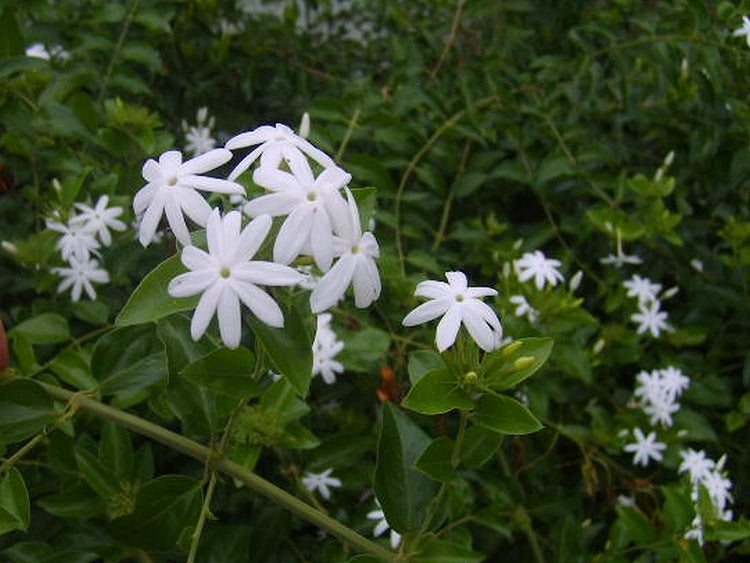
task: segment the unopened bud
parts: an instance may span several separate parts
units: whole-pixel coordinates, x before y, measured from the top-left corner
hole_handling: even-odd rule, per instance
[[[507,358],[519,349],[523,345],[523,341],[515,341],[510,343],[501,349],[500,353],[501,353],[502,357]]]
[[[519,358],[513,362],[511,366],[514,371],[520,371],[525,369],[531,366],[534,362],[536,358],[529,356],[524,356]]]
[[[664,291],[666,292],[662,293],[662,299],[668,299],[676,295],[679,291],[679,287],[678,286],[674,286]]]
[[[57,178],[53,178],[52,181],[52,186],[55,191],[59,194],[61,192],[62,188],[60,182]]]
[[[300,122],[299,131],[299,136],[306,139],[309,135],[310,131],[310,117],[308,112],[304,112]]]
[[[571,292],[575,292],[580,286],[582,279],[583,273],[580,269],[571,277],[569,284],[569,288]]]
[[[464,382],[468,384],[473,385],[478,381],[478,376],[476,372],[472,371],[468,372],[464,375]]]
[[[196,118],[197,118],[198,125],[203,125],[206,120],[208,116],[208,109],[205,105],[197,110]]]
[[[606,342],[605,339],[601,338],[596,341],[596,342],[593,347],[592,352],[595,354],[599,354],[602,350],[604,347]]]
[[[16,245],[6,240],[2,240],[4,241],[0,242],[0,246],[7,252],[11,254],[17,254],[18,249]]]

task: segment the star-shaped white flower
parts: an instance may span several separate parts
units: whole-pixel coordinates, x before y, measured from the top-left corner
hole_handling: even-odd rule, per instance
[[[332,317],[330,313],[324,313],[317,316],[317,328],[312,348],[313,354],[313,359],[312,376],[321,375],[326,384],[333,384],[336,380],[336,374],[344,371],[344,366],[333,358],[344,349],[344,343],[338,340],[336,334],[330,326],[330,322]]]
[[[716,464],[712,459],[706,457],[705,451],[701,450],[696,451],[689,447],[688,449],[680,451],[680,455],[683,460],[678,469],[679,473],[687,472],[689,476],[691,483],[695,483],[702,482],[711,470],[713,470]]]
[[[516,260],[515,264],[518,271],[518,278],[520,282],[525,282],[533,278],[537,289],[542,290],[548,282],[552,286],[556,286],[558,282],[564,281],[564,278],[558,269],[561,265],[561,261],[554,259],[548,259],[542,252],[537,250],[532,253],[525,253],[520,259]]]
[[[304,154],[325,168],[332,167],[335,163],[329,156],[302,137],[296,134],[288,126],[281,124],[274,125],[263,125],[251,131],[241,133],[230,139],[225,145],[227,149],[234,150],[255,145],[259,145],[244,158],[240,162],[229,175],[229,180],[233,180],[246,171],[260,156],[260,162],[263,167],[277,168],[283,158],[299,157]]]
[[[515,316],[520,317],[526,316],[530,323],[534,323],[538,320],[539,314],[537,310],[533,308],[523,295],[515,295],[510,297],[510,302],[516,305]]]
[[[74,255],[69,258],[70,267],[66,268],[53,268],[52,272],[64,278],[58,286],[58,292],[62,292],[71,287],[71,300],[77,302],[80,298],[83,290],[85,290],[88,297],[92,300],[96,300],[96,292],[91,282],[102,284],[110,282],[109,276],[106,270],[100,268],[97,260],[87,260],[79,261]]]
[[[373,520],[379,520],[373,531],[373,536],[378,537],[391,528],[386,519],[384,512],[377,502],[377,509],[369,512],[366,518]],[[393,550],[397,548],[401,541],[401,535],[394,530],[391,530],[390,535],[390,544]]]
[[[690,385],[691,379],[684,375],[680,369],[672,366],[660,370],[662,387],[666,395],[671,398],[679,397]]]
[[[658,299],[658,295],[662,288],[661,284],[655,283],[647,278],[643,278],[635,273],[630,279],[623,282],[623,286],[627,289],[627,296],[637,298],[639,303],[644,303],[654,301]]]
[[[732,35],[735,36],[740,37],[744,36],[749,47],[750,47],[750,17],[746,16],[742,16],[742,26],[739,28],[733,31]]]
[[[436,346],[441,353],[454,343],[461,324],[463,323],[471,336],[483,350],[488,352],[497,348],[502,335],[502,327],[494,311],[479,298],[497,295],[497,291],[488,287],[468,288],[466,275],[462,271],[446,272],[448,283],[430,280],[418,283],[414,296],[426,297],[431,300],[418,306],[401,321],[404,326],[412,326],[430,321],[442,315],[436,331]]]
[[[655,300],[647,303],[641,302],[638,303],[639,312],[631,315],[631,320],[639,324],[637,331],[638,335],[648,332],[655,338],[659,337],[662,330],[671,332],[672,328],[667,322],[668,314],[666,311],[660,311],[661,302],[657,300]]]
[[[147,160],[141,172],[148,183],[134,196],[133,207],[136,216],[142,216],[139,229],[139,240],[143,246],[147,246],[153,238],[163,213],[165,213],[170,227],[179,241],[186,246],[191,244],[190,235],[182,212],[198,225],[204,227],[212,210],[206,200],[195,190],[200,190],[228,194],[244,194],[245,190],[240,184],[220,179],[201,175],[218,167],[230,160],[232,156],[231,152],[225,149],[214,149],[202,155],[183,162],[181,151],[167,151],[161,155],[158,162],[153,159]]]
[[[312,492],[318,491],[324,499],[329,500],[331,495],[329,487],[341,487],[342,483],[340,479],[330,476],[334,468],[330,468],[319,474],[310,472],[306,472],[302,479],[302,482],[306,489]]]
[[[356,308],[366,308],[379,297],[381,290],[381,281],[375,260],[379,257],[379,247],[377,241],[371,232],[362,233],[359,212],[351,192],[347,191],[348,213],[344,216],[345,220],[340,226],[338,237],[334,237],[333,250],[338,259],[331,269],[320,279],[310,297],[311,312],[317,314],[335,305],[344,295],[350,283],[353,287]]]
[[[68,225],[47,219],[46,225],[49,229],[57,232],[62,235],[58,241],[56,247],[60,250],[63,260],[70,262],[71,258],[75,258],[79,262],[85,262],[89,260],[92,253],[96,253],[99,244],[91,233],[86,231],[79,225],[69,222]]]
[[[79,210],[79,214],[70,219],[70,224],[79,226],[83,232],[96,233],[104,246],[109,246],[112,241],[109,230],[123,231],[127,228],[126,224],[117,218],[123,213],[123,209],[118,206],[108,207],[109,197],[106,195],[102,195],[93,208],[82,203],[75,203],[75,207]]]
[[[633,432],[636,442],[628,444],[623,447],[624,451],[634,453],[633,464],[638,465],[647,466],[650,460],[661,461],[663,458],[661,451],[666,449],[666,444],[656,441],[657,437],[656,433],[652,431],[645,437],[640,428],[635,428]]]
[[[285,321],[277,302],[257,285],[276,286],[289,286],[299,282],[300,274],[288,266],[262,261],[250,261],[271,229],[272,219],[266,215],[254,219],[240,233],[241,215],[238,211],[229,212],[222,220],[218,209],[214,209],[209,217],[206,231],[208,247],[208,253],[190,245],[182,250],[182,262],[191,271],[177,276],[169,283],[168,292],[172,297],[186,297],[202,293],[191,322],[191,337],[197,341],[204,333],[215,312],[218,318],[221,337],[226,347],[237,348],[241,337],[241,321],[240,302],[247,306],[254,315],[264,323],[274,327],[282,327]]]
[[[669,427],[673,426],[673,420],[672,415],[679,411],[682,406],[664,395],[660,397],[652,397],[651,402],[643,406],[643,411],[650,417],[649,421],[651,425],[655,425],[660,424],[665,427]]]
[[[315,178],[308,160],[301,153],[295,153],[286,158],[291,172],[268,166],[260,166],[253,175],[254,183],[272,192],[253,199],[244,208],[244,212],[251,216],[266,214],[273,216],[287,216],[278,233],[273,249],[274,261],[288,265],[306,249],[310,249],[318,267],[325,272],[329,269],[334,255],[333,242],[333,231],[347,221],[346,202],[339,191],[351,180],[351,175],[336,166],[329,167]]]

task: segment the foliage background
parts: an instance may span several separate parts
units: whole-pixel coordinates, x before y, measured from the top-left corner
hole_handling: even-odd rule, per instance
[[[748,268],[750,148],[747,67],[750,51],[743,39],[731,37],[747,7],[742,2],[664,1],[559,2],[527,1],[237,2],[199,1],[105,2],[3,2],[0,14],[0,160],[12,178],[0,195],[0,238],[16,243],[18,253],[0,253],[0,315],[9,329],[40,313],[54,312],[69,320],[62,336],[13,345],[16,369],[50,378],[61,376],[49,362],[69,343],[87,366],[92,358],[91,330],[106,330],[137,282],[174,250],[168,244],[143,251],[128,232],[105,261],[112,279],[95,303],[73,304],[56,292],[54,237],[44,229],[43,217],[85,197],[106,194],[129,211],[144,160],[182,143],[180,123],[208,105],[224,138],[266,122],[297,123],[304,110],[312,114],[312,138],[351,172],[358,186],[377,186],[376,232],[382,248],[383,297],[370,312],[336,311],[349,372],[333,388],[314,381],[308,423],[325,445],[313,450],[270,449],[256,469],[278,484],[300,492],[299,471],[334,467],[345,483],[328,512],[367,535],[379,404],[375,394],[381,366],[390,366],[406,387],[409,351],[431,345],[432,329],[406,330],[399,323],[411,306],[414,283],[458,268],[502,292],[495,304],[509,335],[555,337],[551,362],[523,388],[546,429],[530,436],[507,438],[489,464],[467,472],[453,496],[452,517],[466,520],[451,536],[493,559],[528,560],[536,541],[550,560],[632,560],[651,557],[718,561],[749,545],[710,543],[702,553],[685,547],[659,486],[676,482],[677,449],[667,455],[666,468],[635,469],[621,452],[635,373],[668,364],[678,365],[694,379],[682,408],[688,441],[706,448],[716,458],[727,453],[737,514],[748,514],[750,383]],[[151,548],[112,529],[113,508],[94,503],[67,514],[39,502],[79,479],[71,447],[93,452],[108,440],[132,442],[131,481],[171,472],[202,477],[203,467],[134,435],[108,437],[95,417],[77,415],[74,432],[54,431],[21,468],[32,499],[31,529],[2,536],[0,546],[14,560],[23,541],[51,557],[45,546],[76,551],[78,559],[140,557]],[[202,544],[200,560],[334,560],[346,556],[341,545],[245,490],[226,482],[217,487],[214,514]],[[619,228],[626,249],[643,257],[642,274],[681,291],[667,305],[676,331],[656,340],[636,336],[622,285],[626,273],[598,263],[617,246],[607,223]],[[507,298],[520,287],[501,273],[504,264],[535,248],[563,261],[566,276],[584,271],[580,302],[562,290],[535,296],[543,319],[537,326],[513,317]],[[206,441],[213,430],[170,405],[163,362],[134,389],[120,389],[113,403]],[[632,181],[639,173],[650,179],[671,150],[673,190]],[[63,46],[72,57],[47,61],[20,57],[34,42]],[[644,513],[636,523],[614,510],[618,495],[635,495]],[[453,418],[416,419],[432,437],[451,433]],[[222,31],[221,20],[244,24],[239,34]],[[158,551],[165,560],[180,560],[180,554]],[[694,258],[703,261],[702,273],[689,265]]]

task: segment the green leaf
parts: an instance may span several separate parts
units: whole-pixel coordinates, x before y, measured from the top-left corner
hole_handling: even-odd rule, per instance
[[[365,232],[370,230],[369,225],[370,220],[373,216],[377,197],[377,188],[373,187],[365,187],[363,188],[355,188],[351,189],[352,194],[356,202],[359,212],[362,231]]]
[[[49,66],[49,61],[23,55],[8,58],[0,62],[0,79],[6,78],[16,73],[21,73],[46,68]],[[0,47],[0,52],[2,51],[2,47]]]
[[[181,375],[189,381],[218,393],[234,397],[237,402],[260,394],[259,386],[252,378],[255,362],[255,358],[251,351],[243,347],[235,349],[221,348],[213,351],[187,366],[181,371]]]
[[[416,460],[424,449],[430,444],[430,439],[423,431],[393,404],[386,402],[383,406],[382,422],[377,449],[377,459],[374,476],[374,486],[377,498],[380,502],[387,520],[392,528],[402,534],[408,532],[419,530],[423,522],[427,508],[434,495],[434,482],[413,467]]]
[[[80,319],[93,325],[107,325],[109,321],[110,308],[107,304],[100,301],[79,301],[72,304],[73,313]]]
[[[131,438],[128,432],[123,427],[112,422],[107,421],[103,423],[103,428],[99,446],[99,459],[119,480],[132,480],[135,467],[134,455]]]
[[[439,539],[431,533],[423,537],[419,544],[418,553],[408,558],[415,563],[477,563],[485,559],[485,555],[474,551],[467,547]]]
[[[463,465],[469,468],[478,468],[491,459],[498,448],[502,440],[502,436],[493,431],[489,430],[477,425],[466,428],[460,454]]]
[[[119,483],[115,474],[107,467],[92,453],[86,449],[80,446],[76,446],[75,451],[76,462],[79,470],[93,490],[104,500],[110,499],[119,489]]]
[[[202,502],[201,481],[184,475],[163,475],[143,485],[138,492],[135,510],[132,514],[112,521],[110,531],[114,536],[120,538],[131,545],[154,551],[164,551],[173,549],[184,529],[195,525],[200,511]]]
[[[408,366],[408,373],[411,384],[415,385],[427,372],[446,367],[445,363],[440,354],[432,350],[417,350],[409,353]]]
[[[706,539],[710,541],[736,541],[743,540],[750,537],[750,521],[743,517],[738,521],[723,521],[719,520],[715,521],[708,526],[706,532]]]
[[[22,441],[36,434],[56,418],[52,399],[40,385],[30,380],[13,380],[0,386],[0,443],[7,444]]]
[[[16,9],[10,4],[6,4],[0,15],[0,59],[5,59],[21,55],[24,55],[24,41],[22,36],[16,15]]]
[[[634,178],[626,180],[628,187],[636,193],[648,197],[666,197],[675,189],[675,180],[673,177],[665,176],[658,180],[653,180],[646,177],[642,174],[637,174]]]
[[[92,374],[100,383],[100,392],[104,395],[144,391],[153,386],[163,383],[167,376],[165,352],[161,343],[156,334],[155,327],[150,325],[132,326],[116,329],[98,340],[94,350],[91,363]]]
[[[258,406],[266,412],[273,413],[276,419],[283,423],[290,422],[296,420],[310,412],[310,408],[307,403],[297,397],[295,393],[295,388],[287,381],[283,379],[279,379],[269,387],[260,400]]]
[[[132,294],[115,320],[115,325],[122,327],[156,321],[162,318],[175,313],[194,309],[197,305],[200,296],[185,298],[172,298],[167,291],[168,283],[176,276],[187,271],[182,264],[179,255],[175,255],[160,264],[145,277]]]
[[[297,307],[292,307],[285,313],[285,326],[281,328],[270,327],[253,316],[250,316],[250,323],[256,336],[260,340],[265,351],[271,360],[277,372],[285,376],[294,387],[299,395],[306,396],[309,386],[312,370],[312,340],[306,329]]]
[[[382,365],[387,352],[390,347],[391,341],[390,335],[385,331],[374,328],[366,328],[355,333],[350,337],[342,335],[342,339],[345,340],[345,347],[336,358],[349,370],[364,373],[370,372],[374,366]]]
[[[30,507],[28,493],[23,479],[19,471],[13,467],[0,481],[0,535],[1,535],[13,530],[26,530],[30,523]]]
[[[415,411],[425,414],[439,414],[447,412],[453,409],[473,409],[474,403],[468,394],[459,387],[456,376],[446,368],[441,368],[429,372],[422,377],[417,382],[409,391],[402,404]]]
[[[486,428],[502,434],[509,434],[513,435],[526,434],[537,431],[544,427],[529,410],[518,401],[506,396],[487,393],[482,396],[478,402],[476,410],[478,424]]]
[[[546,362],[551,352],[554,340],[550,338],[523,338],[514,341],[500,349],[488,354],[480,367],[480,371],[484,374],[484,379],[487,385],[494,390],[501,391],[512,388],[532,375]]]
[[[450,438],[444,437],[439,437],[431,442],[429,446],[424,450],[415,463],[415,467],[431,478],[437,481],[452,481],[458,478],[456,471],[452,464],[452,458],[454,443]]]
[[[64,518],[87,518],[103,514],[106,509],[106,505],[85,482],[80,482],[64,489],[57,493],[39,498],[35,503],[51,514]]]
[[[46,344],[64,342],[70,338],[69,328],[66,319],[59,315],[54,313],[45,313],[27,320],[19,324],[9,331],[9,336],[19,335],[26,339],[30,344]]]
[[[694,517],[694,509],[689,494],[683,485],[676,484],[660,487],[665,498],[663,509],[664,519],[667,529],[674,533],[677,533],[689,527]]]
[[[51,361],[49,368],[63,381],[76,388],[84,390],[94,387],[97,383],[96,379],[92,376],[89,364],[90,359],[89,354],[79,349],[67,348]]]
[[[630,538],[640,544],[647,544],[653,542],[656,537],[656,531],[653,526],[639,510],[626,506],[617,506],[616,511],[618,515],[618,521],[620,521]]]

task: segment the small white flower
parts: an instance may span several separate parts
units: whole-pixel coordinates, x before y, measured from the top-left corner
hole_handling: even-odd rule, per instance
[[[656,441],[657,437],[656,433],[652,431],[645,437],[640,428],[635,428],[633,431],[636,441],[624,446],[624,451],[634,453],[633,464],[638,465],[647,466],[650,460],[661,461],[663,458],[661,451],[666,449],[666,444]]]
[[[691,379],[684,375],[680,369],[672,366],[660,370],[662,388],[666,396],[673,399],[680,396],[690,385]]]
[[[426,297],[430,300],[418,306],[401,321],[404,326],[413,326],[427,322],[442,316],[436,331],[436,344],[441,353],[454,343],[462,322],[471,336],[483,350],[488,352],[496,349],[502,336],[502,327],[494,311],[479,298],[497,295],[497,291],[487,287],[468,288],[466,275],[461,271],[445,273],[448,283],[430,280],[421,282],[417,285],[415,296]]]
[[[329,487],[341,487],[342,483],[340,479],[330,476],[334,468],[330,468],[319,474],[317,474],[310,472],[306,472],[302,479],[303,484],[307,490],[313,492],[317,490],[325,500],[329,500],[331,495]]]
[[[635,255],[628,255],[620,253],[616,255],[609,254],[605,257],[600,258],[600,262],[604,265],[612,265],[619,268],[626,264],[630,264],[637,265],[642,264],[642,260],[639,256]]]
[[[637,331],[638,334],[642,334],[648,331],[655,338],[659,337],[662,330],[667,331],[671,331],[672,327],[667,323],[668,313],[664,311],[660,311],[660,302],[658,300],[648,303],[638,303],[639,312],[630,316],[631,320],[639,324]]]
[[[58,241],[56,247],[60,250],[63,260],[70,261],[73,257],[79,262],[85,262],[89,260],[92,253],[96,253],[99,247],[99,244],[91,233],[83,230],[80,225],[72,224],[70,221],[67,225],[55,221],[47,220],[46,227],[63,235]]]
[[[704,265],[702,261],[698,259],[692,259],[690,262],[691,267],[697,271],[699,272],[703,272],[704,270]]]
[[[650,416],[650,424],[655,425],[660,424],[666,427],[671,427],[673,423],[672,415],[680,410],[680,404],[669,400],[659,400],[643,406],[643,411]]]
[[[558,282],[563,282],[564,278],[558,269],[561,264],[560,260],[552,259],[548,259],[542,252],[537,250],[532,253],[526,253],[519,259],[515,263],[518,273],[518,280],[524,283],[533,277],[537,289],[542,290],[548,282],[552,286],[556,286]]]
[[[373,531],[373,536],[378,537],[391,528],[386,519],[384,513],[378,502],[377,504],[378,508],[368,513],[366,518],[373,520],[379,520]],[[397,548],[401,541],[401,535],[394,530],[391,530],[390,535],[390,544],[393,550]]]
[[[324,271],[329,270],[334,254],[333,231],[348,221],[346,203],[339,190],[351,180],[351,175],[335,165],[327,168],[315,178],[308,160],[300,153],[293,153],[286,159],[291,172],[268,166],[260,166],[253,175],[254,182],[272,192],[253,199],[245,206],[244,211],[251,216],[266,214],[273,216],[287,216],[280,229],[273,247],[274,261],[288,265],[307,248],[311,249],[313,257],[319,268]]]
[[[658,299],[658,294],[662,288],[661,284],[651,282],[648,278],[643,278],[636,274],[634,274],[630,279],[623,282],[623,286],[627,289],[627,296],[637,298],[639,303],[645,303],[655,301]]]
[[[321,375],[326,384],[333,384],[336,380],[336,374],[344,371],[344,366],[333,358],[344,348],[344,343],[338,340],[336,334],[330,326],[330,322],[332,317],[329,313],[324,313],[317,316],[317,328],[312,348],[313,352],[313,361],[312,376]]]
[[[705,486],[714,505],[720,513],[725,511],[727,504],[733,502],[733,498],[729,491],[732,487],[732,482],[727,478],[718,470],[708,471],[701,482]]]
[[[750,18],[747,16],[742,16],[742,26],[739,28],[733,31],[732,35],[738,37],[744,36],[749,47],[750,47]]]
[[[347,191],[348,212],[345,223],[341,225],[340,236],[334,237],[333,246],[334,254],[339,257],[336,262],[317,284],[310,296],[310,304],[312,312],[317,314],[335,305],[344,295],[350,284],[352,285],[355,299],[355,307],[366,308],[379,297],[381,290],[381,282],[376,262],[379,255],[379,247],[377,241],[371,232],[362,233],[359,212],[351,192]]]
[[[70,224],[80,226],[81,230],[85,232],[96,233],[104,246],[109,246],[112,241],[109,230],[123,231],[127,228],[126,224],[117,218],[123,213],[123,209],[118,206],[108,207],[109,197],[106,195],[102,195],[93,208],[87,205],[80,203],[75,203],[75,207],[79,210],[79,214],[70,219]]]
[[[517,306],[514,314],[518,317],[526,316],[531,323],[535,323],[539,317],[538,311],[532,307],[523,295],[514,295],[509,298],[510,302]]]
[[[200,175],[224,164],[232,158],[231,152],[225,149],[214,149],[202,155],[183,162],[181,151],[167,151],[160,156],[158,161],[150,159],[145,162],[141,173],[148,183],[134,196],[133,207],[136,216],[142,216],[139,229],[139,240],[144,247],[148,245],[154,236],[160,219],[165,212],[170,227],[179,241],[186,246],[191,244],[190,235],[182,212],[198,225],[205,227],[211,211],[210,206],[197,190],[228,194],[245,194],[244,188],[236,183],[216,178]]]
[[[331,167],[335,165],[334,161],[326,154],[308,141],[295,133],[288,127],[282,124],[276,124],[275,126],[265,125],[248,132],[241,133],[230,139],[225,145],[227,149],[234,150],[255,145],[259,145],[244,158],[240,162],[229,175],[229,180],[234,180],[245,171],[260,157],[261,166],[277,169],[283,158],[289,158],[293,155],[298,157],[304,154],[325,168]]]
[[[185,134],[185,152],[196,156],[204,154],[214,149],[216,145],[216,140],[212,135],[212,130],[205,126],[190,126]]]
[[[706,456],[705,451],[701,450],[697,451],[690,448],[679,452],[683,460],[678,469],[679,473],[687,472],[689,476],[691,483],[695,483],[702,482],[708,474],[715,466],[715,462]]]
[[[698,541],[701,546],[705,545],[704,544],[704,534],[703,523],[700,515],[696,515],[684,537],[687,539],[693,539]]]
[[[70,53],[62,48],[60,45],[54,45],[48,50],[45,45],[41,43],[35,43],[26,48],[25,55],[29,57],[38,58],[48,60],[51,58],[56,58],[62,61],[66,60],[70,58]]]
[[[218,209],[214,209],[209,217],[206,230],[208,253],[193,246],[186,246],[182,252],[182,262],[190,271],[173,278],[168,286],[168,293],[174,297],[186,297],[202,293],[191,322],[191,336],[195,341],[201,338],[215,312],[218,317],[221,338],[228,348],[237,348],[241,338],[241,301],[260,320],[271,327],[283,327],[284,321],[281,310],[272,297],[257,286],[286,286],[298,283],[300,275],[294,270],[286,266],[269,262],[251,260],[270,230],[272,221],[269,216],[261,216],[253,220],[240,232],[241,214],[236,211],[230,212],[222,219]]]
[[[76,256],[71,256],[69,260],[70,267],[66,268],[53,268],[52,272],[64,278],[62,282],[58,285],[58,292],[62,292],[71,287],[71,300],[77,302],[80,298],[83,290],[85,290],[88,297],[92,300],[96,299],[96,292],[91,282],[102,284],[110,282],[109,276],[106,270],[99,268],[98,262],[94,260],[87,260],[79,261]]]

